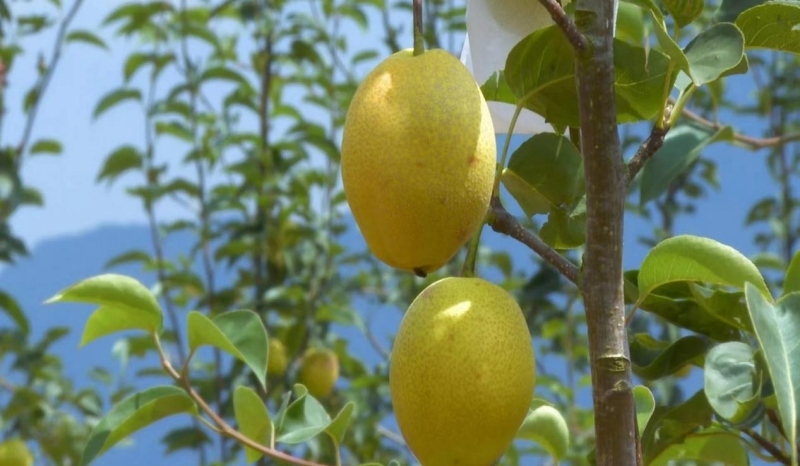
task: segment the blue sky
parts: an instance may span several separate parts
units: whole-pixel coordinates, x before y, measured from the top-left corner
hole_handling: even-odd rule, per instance
[[[11,223],[17,234],[24,237],[31,249],[47,240],[69,236],[83,236],[103,225],[143,225],[145,220],[138,202],[124,194],[124,186],[131,181],[126,178],[112,188],[95,184],[95,178],[104,157],[119,144],[141,141],[143,128],[140,113],[130,103],[115,109],[96,121],[91,118],[95,104],[105,93],[121,85],[123,60],[137,47],[135,43],[112,38],[110,29],[99,30],[99,24],[110,8],[111,1],[98,8],[99,2],[87,2],[72,27],[97,31],[109,42],[110,52],[78,44],[67,48],[40,111],[33,138],[46,137],[61,140],[65,153],[57,158],[34,158],[27,161],[22,174],[26,182],[42,191],[46,204],[44,208],[27,208],[16,213]],[[701,202],[695,215],[681,217],[675,227],[676,232],[708,236],[750,255],[756,252],[751,242],[753,232],[743,227],[747,208],[757,199],[776,190],[768,177],[764,162],[765,151],[751,152],[725,144],[717,144],[705,151],[704,155],[718,162],[722,189]],[[49,56],[53,37],[51,33],[26,42],[26,53],[16,64],[7,101],[10,108],[3,135],[16,142],[22,127],[21,97],[35,78],[35,61],[39,51]],[[636,268],[647,251],[637,244],[635,238],[650,231],[644,222],[631,217],[625,228],[626,247],[625,258],[626,268]],[[734,77],[728,81],[731,94],[751,99],[753,90],[749,77]],[[759,121],[723,115],[724,121],[753,135],[760,135],[762,125]],[[166,206],[158,212],[162,220],[180,214],[178,206]],[[486,228],[485,236],[490,242],[509,241]],[[354,31],[354,39],[368,45],[369,36]],[[116,464],[109,459],[96,464]],[[696,370],[692,383],[699,381]],[[57,289],[45,291],[48,296]],[[518,245],[508,246],[521,251]]]

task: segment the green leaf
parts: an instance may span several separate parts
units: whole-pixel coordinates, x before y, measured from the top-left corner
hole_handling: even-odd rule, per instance
[[[752,333],[753,329],[747,309],[743,291],[730,291],[719,289],[712,289],[693,283],[688,283],[692,298],[697,303],[711,315],[731,327]]]
[[[65,42],[69,43],[72,42],[79,42],[96,46],[103,49],[108,50],[108,47],[104,41],[100,37],[93,33],[89,31],[85,30],[74,30],[69,33],[65,38]]]
[[[704,389],[710,405],[719,416],[736,425],[740,424],[745,421],[760,402],[760,384],[757,380],[755,353],[749,345],[741,342],[731,341],[716,346],[709,351],[705,359],[704,372]]]
[[[23,310],[12,296],[5,292],[0,290],[0,309],[4,310],[7,315],[16,323],[22,333],[26,336],[29,334],[30,328],[29,322]]]
[[[628,3],[635,4],[649,11],[653,19],[652,26],[658,42],[660,46],[669,58],[671,67],[689,74],[689,63],[682,49],[672,37],[667,30],[664,18],[659,7],[651,0],[626,0]],[[668,96],[661,96],[665,98]]]
[[[62,144],[59,141],[51,139],[42,139],[37,141],[31,146],[30,151],[30,155],[39,154],[47,154],[56,155],[60,154],[63,150]]]
[[[638,431],[640,436],[642,435],[655,409],[656,405],[655,399],[651,391],[646,386],[638,385],[633,388],[633,392],[636,412]]]
[[[633,373],[647,381],[656,380],[674,373],[686,365],[703,356],[709,347],[707,340],[699,336],[691,335],[681,338],[674,342],[670,343],[655,340],[647,333],[634,334],[629,343]]]
[[[800,53],[800,4],[793,2],[768,2],[768,3],[751,8],[741,13],[734,22],[743,32],[745,39],[745,45],[749,48],[761,48],[796,53]]]
[[[517,44],[511,51],[506,62],[504,76],[512,92],[524,107],[543,116],[547,122],[556,125],[578,127],[579,123],[578,103],[575,88],[574,56],[573,49],[558,26],[550,26],[536,31]],[[675,73],[668,73],[669,63],[667,56],[656,50],[647,51],[642,47],[629,44],[621,40],[615,40],[614,46],[615,88],[617,119],[619,123],[627,123],[650,119],[660,110],[663,104],[662,94],[674,81]]]
[[[641,266],[638,277],[639,300],[641,300],[658,287],[675,281],[693,281],[734,287],[742,289],[747,282],[754,283],[765,296],[770,296],[770,292],[759,270],[749,259],[733,248],[711,239],[689,235],[680,235],[662,241],[649,252]]]
[[[555,249],[560,250],[574,249],[585,244],[586,238],[585,234],[586,228],[586,213],[585,198],[584,196],[572,210],[567,210],[556,207],[552,208],[547,220],[542,227],[539,233],[542,240]]]
[[[734,131],[728,126],[716,131],[690,124],[682,124],[670,130],[666,137],[662,146],[645,165],[640,176],[640,205],[644,206],[648,202],[662,195],[677,176],[684,172],[693,163],[699,158],[703,149],[714,142],[733,140]]]
[[[531,218],[534,214],[549,212],[553,206],[560,207],[573,202],[582,194],[582,158],[579,152],[568,138],[554,133],[539,133],[530,138],[517,148],[511,156],[507,168],[503,171],[502,180],[511,194],[516,198],[527,215]]]
[[[138,281],[130,277],[114,274],[103,274],[82,281],[60,292],[46,301],[46,303],[67,302],[75,302],[95,304],[100,307],[89,317],[80,345],[84,345],[93,340],[117,331],[138,329],[153,333],[160,333],[163,326],[163,313],[154,295]]]
[[[621,40],[624,40],[635,45],[642,44],[647,35],[644,24],[644,17],[642,9],[639,6],[623,2],[619,2],[617,16],[617,21],[615,37]]]
[[[343,441],[352,415],[356,405],[352,402],[348,402],[339,412],[325,430],[337,444],[341,444]]]
[[[92,431],[84,448],[80,464],[86,466],[111,447],[140,429],[146,427],[163,418],[181,413],[197,414],[197,408],[194,402],[182,389],[172,386],[157,386],[132,395],[113,407]]]
[[[798,251],[793,256],[785,275],[783,287],[783,296],[793,292],[800,291],[800,251]]]
[[[684,50],[690,69],[690,74],[695,85],[699,86],[716,80],[726,72],[737,67],[742,61],[744,54],[744,37],[739,29],[731,23],[718,23],[704,30],[693,39]]]
[[[239,431],[244,435],[256,443],[269,447],[272,445],[274,429],[270,416],[264,401],[258,395],[253,389],[243,386],[238,386],[235,391],[233,398],[234,412]],[[262,457],[264,454],[250,447],[245,446],[246,460],[248,464],[253,463]]]
[[[493,73],[481,87],[482,93],[486,101],[493,101],[511,104],[516,106],[517,99],[508,84],[505,78],[505,72],[501,70],[501,71]]]
[[[106,157],[102,167],[96,178],[97,183],[105,179],[110,183],[127,171],[142,168],[143,164],[143,156],[136,147],[125,145],[116,149]]]
[[[648,462],[648,466],[667,466],[675,464],[677,458],[687,461],[695,460],[704,464],[722,464],[728,466],[748,466],[750,463],[747,450],[738,433],[715,428],[711,428],[687,435],[682,442],[673,444],[666,448],[660,455]]]
[[[704,0],[663,0],[666,7],[670,14],[674,19],[678,27],[682,28],[689,24],[703,12],[704,6]]]
[[[557,462],[565,457],[569,451],[570,437],[569,429],[562,414],[549,403],[540,399],[534,399],[527,415],[516,434],[516,438],[535,442],[547,451]]]
[[[166,455],[184,449],[198,449],[206,444],[211,443],[210,437],[199,427],[187,427],[170,430],[160,441],[166,446]]]
[[[263,387],[266,388],[266,375],[268,355],[268,339],[266,331],[260,317],[255,313],[249,310],[237,310],[223,313],[211,319],[196,311],[190,312],[188,316],[188,336],[189,346],[192,351],[201,346],[206,345],[218,348],[228,353],[245,363],[252,371]]]
[[[114,107],[126,101],[131,100],[141,101],[141,94],[139,90],[135,89],[130,89],[122,88],[110,92],[104,95],[96,106],[93,114],[93,118],[97,118],[104,113]]]
[[[248,80],[242,75],[231,68],[220,66],[218,67],[213,67],[205,70],[202,74],[200,78],[201,81],[216,80],[220,80],[229,81],[244,86],[249,86]]]
[[[711,425],[713,417],[713,411],[708,402],[704,392],[700,390],[682,404],[670,408],[661,406],[656,407],[651,418],[646,427],[642,437],[642,447],[644,459],[644,464],[649,464],[658,457],[671,445],[679,443],[699,427],[705,427]]]
[[[750,8],[763,3],[763,0],[722,0],[721,4],[716,14],[716,19],[721,22],[734,22],[742,12]]]
[[[796,445],[798,438],[798,420],[800,416],[800,343],[800,312],[800,293],[792,292],[780,298],[773,306],[768,299],[758,293],[760,289],[748,282],[745,291],[748,307],[757,337],[762,348],[777,400],[782,424],[791,445]],[[792,463],[797,464],[797,449],[792,448]]]
[[[277,442],[292,444],[297,444],[305,442],[327,429],[331,423],[331,419],[323,407],[313,396],[309,395],[306,388],[300,384],[295,384],[295,390],[298,394],[298,398],[288,406],[281,420]]]

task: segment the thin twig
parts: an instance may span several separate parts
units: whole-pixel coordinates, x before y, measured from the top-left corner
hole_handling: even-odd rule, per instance
[[[582,56],[589,51],[589,43],[585,36],[581,34],[576,25],[566,13],[562,6],[555,0],[538,0],[550,14],[553,20],[564,32],[567,38],[575,50],[578,56]]]
[[[378,424],[376,429],[378,434],[383,436],[388,439],[401,446],[406,447],[407,445],[405,441],[401,435],[382,425]]]
[[[35,86],[37,90],[37,97],[33,102],[28,114],[23,131],[23,135],[16,149],[18,154],[22,155],[29,142],[42,98],[51,81],[60,58],[68,27],[73,20],[84,0],[75,0],[75,1],[59,27],[49,62],[46,65],[46,69]]]
[[[762,448],[774,457],[779,462],[786,465],[791,464],[791,460],[776,446],[756,432],[748,429],[742,431],[749,436]]]
[[[489,217],[489,224],[493,230],[511,237],[519,241],[527,246],[542,257],[545,261],[554,267],[566,278],[577,285],[579,281],[579,270],[575,265],[548,245],[533,233],[523,227],[512,214],[507,211],[502,204],[499,198],[496,197],[492,199]]]
[[[736,132],[733,137],[736,142],[746,145],[754,149],[759,149],[783,145],[791,142],[800,141],[800,132],[784,135],[765,138],[758,138],[745,135]],[[709,128],[716,130],[722,129],[725,125],[711,121],[685,108],[682,113],[686,118]]]
[[[202,397],[191,386],[188,379],[176,371],[166,357],[161,346],[158,337],[154,335],[154,341],[160,356],[161,365],[165,370],[186,392],[201,409],[219,428],[221,434],[234,439],[247,446],[257,450],[265,455],[301,466],[325,466],[325,465],[297,458],[283,452],[268,447],[252,440],[241,433],[232,427],[218,414],[214,411]]]
[[[648,160],[662,147],[667,133],[670,128],[666,125],[660,128],[656,125],[654,125],[649,136],[641,145],[634,156],[627,165],[627,184],[630,185]]]

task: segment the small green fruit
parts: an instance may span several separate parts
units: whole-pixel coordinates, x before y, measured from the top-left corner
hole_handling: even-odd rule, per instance
[[[281,341],[276,339],[270,339],[269,344],[267,374],[279,377],[285,373],[288,364],[288,360],[285,347]]]
[[[321,399],[327,397],[332,391],[339,376],[339,363],[338,358],[334,352],[326,349],[309,348],[304,355],[301,364],[299,375],[299,382],[306,386],[310,394],[316,398]]]
[[[24,441],[18,438],[14,438],[1,443],[0,444],[0,465],[5,466],[33,466],[33,456]]]

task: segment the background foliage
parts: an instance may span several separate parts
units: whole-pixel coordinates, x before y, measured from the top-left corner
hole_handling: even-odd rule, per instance
[[[424,279],[397,273],[377,262],[366,250],[348,250],[345,238],[354,231],[339,180],[339,137],[348,103],[364,72],[389,53],[411,45],[410,2],[386,0],[127,2],[115,5],[95,31],[73,29],[71,21],[87,3],[50,1],[31,7],[18,2],[0,2],[0,97],[5,116],[26,119],[24,133],[0,137],[0,259],[10,264],[27,253],[23,239],[13,234],[13,213],[19,208],[46,202],[19,174],[31,156],[71,154],[57,139],[31,139],[38,109],[61,59],[70,59],[73,46],[109,49],[108,37],[137,45],[126,58],[119,85],[94,104],[95,119],[124,106],[136,108],[145,131],[128,135],[97,169],[97,182],[112,185],[138,199],[150,230],[151,246],[148,250],[123,250],[109,259],[107,271],[133,263],[158,278],[151,286],[165,314],[163,348],[177,369],[189,356],[188,314],[193,311],[212,319],[243,309],[253,310],[265,324],[269,338],[284,342],[290,362],[284,375],[270,375],[266,391],[244,362],[217,348],[206,348],[193,358],[188,375],[194,388],[222,418],[235,425],[235,387],[247,386],[276,414],[296,380],[300,358],[308,348],[325,347],[337,352],[342,372],[335,393],[320,401],[332,416],[352,402],[356,405],[341,444],[342,464],[411,462],[392,419],[387,380],[388,349],[372,331],[363,308],[402,311],[423,288],[440,277],[459,273],[460,260]],[[702,320],[715,309],[741,307],[746,294],[710,284],[678,283],[652,293],[631,322],[631,349],[637,381],[652,390],[654,403],[648,410],[648,391],[637,392],[637,405],[658,421],[643,432],[652,464],[674,455],[674,443],[690,444],[703,436],[721,438],[714,450],[784,460],[790,455],[770,385],[753,384],[754,345],[735,326]],[[649,248],[679,233],[675,222],[691,216],[699,204],[719,186],[717,163],[702,154],[711,143],[738,144],[755,150],[769,168],[775,186],[758,187],[765,197],[749,208],[743,222],[757,227],[752,241],[764,251],[753,260],[767,276],[770,289],[779,292],[796,251],[800,227],[797,222],[796,56],[785,52],[748,50],[749,74],[759,92],[747,100],[726,90],[725,79],[713,79],[694,93],[686,114],[671,130],[663,149],[648,163],[629,199],[628,216],[650,225],[639,241]],[[41,341],[31,341],[26,313],[0,288],[0,304],[5,315],[0,333],[0,440],[24,439],[41,464],[77,465],[88,434],[112,405],[145,386],[171,384],[149,336],[127,333],[115,347],[122,366],[135,357],[153,365],[122,379],[103,367],[86,374],[111,386],[107,393],[92,389],[75,389],[49,345],[74,328],[52,328]],[[532,254],[522,257],[482,248],[478,270],[514,293],[523,308],[539,354],[537,396],[555,405],[567,421],[572,439],[564,461],[587,465],[594,445],[591,409],[578,398],[589,382],[585,321],[576,288]],[[164,453],[192,449],[201,465],[237,463],[244,455],[241,444],[218,436],[187,415],[185,424],[163,437]],[[426,45],[459,52],[465,31],[463,1],[426,0]],[[733,21],[749,2],[708,2],[698,16],[686,20],[674,2],[663,1],[668,29],[681,46],[719,21]],[[56,29],[54,48],[40,57],[38,79],[19,103],[6,101],[6,86],[14,77],[16,57],[27,52],[27,38]],[[578,210],[550,215],[546,224],[521,202],[522,222],[577,261],[583,239],[566,234],[582,221]],[[647,1],[622,3],[617,35],[629,44],[659,43]],[[508,465],[547,461],[547,438],[531,442],[522,438],[501,462]],[[318,435],[290,449],[295,455],[333,465],[335,444]],[[743,114],[770,122],[763,138],[722,129],[726,118]],[[382,360],[374,365],[350,349],[347,336],[357,332],[371,341]],[[622,125],[626,157],[632,156],[650,125]],[[188,234],[193,239],[187,254],[168,255],[164,245],[172,236]],[[744,392],[729,394],[730,385],[714,389],[714,370],[737,376]],[[705,389],[680,383],[688,367],[705,368]],[[177,220],[163,221],[159,212],[165,205],[180,205],[185,214]],[[525,172],[525,144],[510,157],[509,169]],[[739,363],[714,363],[719,353],[740,355]],[[357,41],[355,30],[380,36],[380,41]],[[755,400],[740,410],[731,407],[743,399]],[[664,428],[661,443],[653,441],[655,428]],[[629,272],[630,283],[636,285],[636,271]],[[701,464],[720,457],[696,459]],[[505,205],[517,208],[510,196]]]

